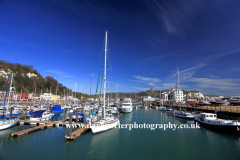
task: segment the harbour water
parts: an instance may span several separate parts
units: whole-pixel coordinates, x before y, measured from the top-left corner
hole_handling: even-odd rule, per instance
[[[55,127],[43,130],[37,131],[21,137],[12,138],[10,134],[33,126],[26,125],[24,126],[16,126],[6,130],[0,131],[0,160],[21,159],[66,159],[70,160],[79,159],[183,159],[188,160],[213,159],[223,159],[240,160],[240,136],[215,132],[202,127],[199,129],[168,129],[164,130],[159,128],[154,130],[148,129],[147,128],[143,129],[115,128],[105,132],[94,135],[90,131],[74,140],[75,141],[67,141],[64,137],[67,133],[68,129]],[[186,120],[177,118],[160,111],[153,109],[133,109],[133,113],[123,114],[120,117],[120,124],[134,124],[135,121],[138,124],[170,124],[191,124],[193,121]],[[54,120],[60,120],[66,117],[66,112],[62,113],[57,113],[54,118]]]

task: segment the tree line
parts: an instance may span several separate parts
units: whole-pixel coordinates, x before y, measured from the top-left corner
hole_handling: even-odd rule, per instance
[[[33,69],[33,65],[22,65],[18,63],[11,63],[1,60],[0,61],[0,70],[2,71],[9,72],[9,69],[12,73],[13,71],[14,76],[16,92],[19,93],[31,93],[36,92],[36,94],[45,93],[47,92],[50,93],[50,88],[52,94],[56,94],[61,95],[63,96],[65,91],[65,96],[67,96],[67,94],[72,95],[72,90],[68,88],[62,84],[57,81],[57,80],[50,76],[46,76],[44,79],[43,76],[38,73],[38,71]],[[6,90],[7,82],[7,78],[3,76],[3,73],[0,77],[0,87],[1,91],[5,91]],[[27,73],[33,73],[38,76],[36,77],[32,77],[28,78]],[[81,93],[77,92],[76,95],[77,98],[81,98]],[[82,95],[83,97],[87,97],[89,95],[83,94]],[[9,82],[8,89],[10,86],[10,80],[9,78]],[[12,74],[8,74],[9,77]]]

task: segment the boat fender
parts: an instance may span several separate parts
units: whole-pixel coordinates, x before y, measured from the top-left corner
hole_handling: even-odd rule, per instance
[[[237,127],[237,131],[239,132],[239,127]]]

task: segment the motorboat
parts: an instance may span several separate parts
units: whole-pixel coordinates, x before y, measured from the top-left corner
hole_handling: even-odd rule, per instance
[[[125,113],[129,113],[133,111],[132,110],[133,108],[132,103],[130,98],[126,98],[123,102],[121,108],[121,112]]]
[[[175,111],[175,116],[181,118],[189,119],[193,119],[194,117],[195,116],[191,113],[184,111],[177,111],[176,113]]]
[[[75,110],[74,112],[73,110],[72,121],[76,122],[80,122],[78,121],[82,122],[84,119],[84,114],[78,112],[77,114],[78,114],[77,116]],[[69,117],[65,119],[67,120],[65,121],[69,121]]]
[[[236,120],[229,120],[221,119],[217,118],[217,115],[212,113],[200,113],[194,117],[194,121],[198,121],[196,122],[200,123],[200,127],[202,125],[210,129],[219,131],[223,132],[238,133],[239,135],[240,131],[240,121]]]
[[[54,113],[51,113],[45,110],[37,110],[39,111],[35,111],[31,113],[31,115],[30,120],[35,121],[46,121],[51,119],[54,115]]]

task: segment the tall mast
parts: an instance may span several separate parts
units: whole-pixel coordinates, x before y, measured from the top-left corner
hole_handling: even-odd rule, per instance
[[[105,98],[106,94],[105,96],[106,92],[106,67],[107,53],[107,33],[108,33],[106,30],[105,35],[105,59],[104,74],[104,93],[103,97],[104,105],[102,109],[102,118],[106,117],[105,116],[105,100],[106,96]]]
[[[8,110],[9,105],[9,101],[11,94],[11,88],[12,90],[11,86],[12,88],[12,84],[13,72],[12,74],[10,86],[9,89],[10,87],[9,92],[8,103],[7,112]]]
[[[177,93],[178,91],[179,103],[179,110],[181,111],[180,98],[180,92],[179,79],[179,71],[177,66],[177,74],[178,78],[177,79],[178,85],[178,89]]]
[[[160,100],[160,104],[163,104],[161,102],[161,88],[160,90],[160,98],[159,98]],[[161,105],[161,106],[162,106],[163,105]]]
[[[16,91],[15,82],[14,77],[13,75],[14,88],[14,93],[16,100],[16,105],[18,106],[17,96]]]
[[[82,100],[82,93],[83,83],[81,83],[81,102]]]
[[[116,86],[116,103],[117,101],[117,84]]]
[[[74,104],[75,104],[76,95],[77,85],[77,79],[76,81],[75,86],[74,90],[75,88],[75,93]],[[72,93],[72,95],[73,95],[73,94]]]
[[[91,77],[90,79],[90,107],[91,105]]]
[[[4,101],[4,108],[2,109],[5,109],[5,103],[7,95],[7,91],[8,87],[9,75],[8,77],[7,84],[5,96]],[[3,111],[4,113],[4,110]]]

